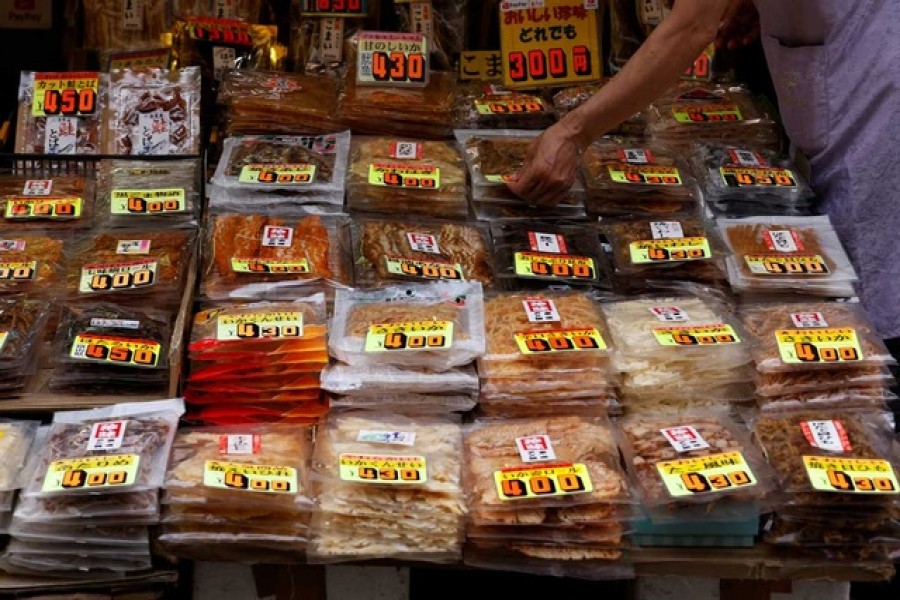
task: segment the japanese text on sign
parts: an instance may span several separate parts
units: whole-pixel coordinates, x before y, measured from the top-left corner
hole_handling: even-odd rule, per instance
[[[461,81],[470,81],[474,80],[483,81],[487,81],[500,80],[503,75],[503,58],[500,50],[488,50],[484,51],[463,51],[460,56],[459,69],[459,76]]]
[[[379,85],[424,87],[428,83],[429,77],[428,52],[426,37],[421,33],[404,33],[364,31],[358,33],[357,72],[357,83],[364,85]]]

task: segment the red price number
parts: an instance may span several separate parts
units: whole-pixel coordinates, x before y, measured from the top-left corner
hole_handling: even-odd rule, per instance
[[[378,82],[401,82],[424,83],[426,74],[425,63],[425,55],[416,53],[408,54],[401,52],[387,52],[377,51],[372,53],[372,71],[374,79]]]

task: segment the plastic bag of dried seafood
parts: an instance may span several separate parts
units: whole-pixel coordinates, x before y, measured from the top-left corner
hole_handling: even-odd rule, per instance
[[[601,83],[583,84],[565,88],[555,93],[553,97],[553,106],[556,117],[560,119],[586,102],[609,81],[605,78]],[[643,112],[638,112],[610,130],[609,134],[637,137],[643,136],[645,127],[645,116]]]
[[[339,363],[332,363],[322,371],[321,380],[322,389],[332,393],[345,396],[368,395],[373,393],[388,396],[401,393],[426,394],[437,394],[448,392],[476,393],[479,387],[477,374],[473,366],[467,366],[438,372],[413,370],[390,365],[379,365],[372,367],[357,367]]]
[[[142,48],[149,45],[158,44],[162,36],[169,31],[172,16],[168,0],[142,0],[138,2],[124,3],[117,0],[84,0],[84,48],[97,50],[112,49],[120,50]]]
[[[95,187],[93,178],[76,175],[67,175],[49,172],[32,175],[10,175],[0,176],[0,230],[20,232],[34,230],[46,231],[69,230],[82,230],[93,226],[94,214]]]
[[[470,82],[457,88],[455,115],[455,125],[461,129],[525,129],[542,130],[554,123],[554,116],[551,104],[540,95],[506,89],[499,85],[485,82]]]
[[[200,181],[201,177],[199,158],[175,161],[108,160],[101,162],[98,175],[98,197],[97,204],[98,220],[110,227],[163,227],[188,225],[197,223],[201,209]]]

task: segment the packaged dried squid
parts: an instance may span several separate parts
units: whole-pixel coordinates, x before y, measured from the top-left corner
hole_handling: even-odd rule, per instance
[[[99,221],[110,227],[178,226],[196,223],[199,218],[201,206],[200,182],[201,178],[199,159],[173,161],[106,160],[101,162],[98,175],[98,192],[97,209]]]
[[[62,523],[31,522],[14,518],[10,526],[10,535],[17,540],[39,544],[48,543],[62,543],[77,547],[81,544],[94,544],[127,549],[134,548],[146,548],[149,553],[149,533],[146,526],[138,525],[97,525],[84,521],[89,524],[79,526],[74,523]]]
[[[0,297],[0,394],[14,394],[26,386],[37,365],[37,356],[45,333],[45,329],[54,312],[48,301],[21,295]],[[0,437],[0,443],[5,438]]]
[[[27,293],[37,296],[49,296],[58,295],[66,285],[66,263],[72,252],[72,246],[68,240],[57,233],[45,233],[34,231],[20,233],[10,230],[0,234],[0,293]]]
[[[476,282],[443,282],[439,283],[388,286],[375,290],[338,290],[335,299],[334,315],[329,334],[329,348],[332,355],[344,362],[357,367],[384,365],[440,371],[470,363],[484,352],[483,298],[481,285]]]
[[[21,486],[23,477],[22,472],[25,467],[30,451],[38,449],[32,445],[41,422],[37,421],[2,419],[0,423],[0,451],[4,458],[0,468],[0,490],[4,493],[14,491]],[[6,510],[11,510],[11,506]]]
[[[486,227],[475,224],[433,220],[394,220],[360,217],[353,220],[351,231],[356,284],[368,285],[399,280],[416,281],[478,281],[488,288],[495,282]]]
[[[351,148],[349,172],[347,178],[347,210],[360,212],[415,215],[445,218],[464,217],[468,215],[466,172],[462,156],[456,146],[449,142],[380,137],[355,137]]]
[[[886,388],[884,383],[879,383],[860,386],[843,387],[839,384],[831,384],[822,389],[813,389],[809,391],[778,393],[766,396],[757,391],[756,402],[758,408],[762,411],[783,411],[809,409],[815,410],[840,407],[850,409],[887,410],[888,406],[900,400],[897,395]],[[892,381],[890,374],[886,372],[885,381]],[[820,383],[818,387],[823,387]]]
[[[471,567],[518,572],[534,575],[544,575],[591,580],[620,580],[634,577],[634,568],[622,548],[604,544],[545,542],[526,540],[490,540],[476,539],[467,541],[464,553],[464,563]]]
[[[136,557],[121,556],[112,558],[86,557],[75,555],[33,555],[8,553],[4,558],[6,564],[17,570],[24,569],[26,573],[59,572],[63,573],[70,572],[75,573],[98,572],[126,573],[132,571],[143,571],[152,568],[151,555]]]
[[[33,154],[92,155],[101,152],[101,120],[105,108],[108,80],[105,74],[94,72],[40,72],[22,71],[20,78],[18,96],[19,105],[16,126],[15,152]]]
[[[605,80],[600,83],[590,84],[581,84],[565,88],[555,93],[553,97],[553,107],[556,118],[560,119],[586,102],[609,81]],[[609,135],[640,137],[644,134],[646,116],[643,112],[638,112],[609,131]]]
[[[151,69],[118,71],[110,74],[109,97],[109,115],[105,146],[107,154],[124,155],[198,155],[201,147],[200,118],[200,70],[196,67],[186,67],[176,70]]]
[[[80,527],[112,524],[116,527],[136,528],[142,530],[144,540],[147,534],[146,526],[157,523],[159,516],[158,489],[146,491],[99,495],[40,497],[21,496],[17,502],[11,527],[12,532],[22,531],[21,538],[28,539],[47,536],[49,532],[56,537],[78,537]],[[121,531],[117,538],[126,538],[123,542],[133,540],[133,536]],[[36,529],[44,534],[32,533]]]
[[[0,230],[28,231],[34,229],[50,231],[63,230],[83,230],[93,225],[95,185],[92,179],[77,175],[58,174],[50,172],[30,176],[16,175],[0,176]]]
[[[171,23],[170,3],[166,0],[143,0],[132,2],[122,2],[118,0],[85,0],[83,4],[84,8],[84,48],[96,50],[112,49],[117,50],[138,49],[160,43],[162,35],[169,31]]]
[[[358,367],[340,363],[332,363],[323,370],[321,376],[322,389],[333,394],[339,394],[345,397],[380,395],[387,398],[409,393],[433,396],[450,392],[470,394],[477,393],[479,385],[477,374],[473,366],[469,366],[437,372],[409,369],[388,365]]]
[[[472,82],[457,88],[455,125],[461,129],[505,129],[542,130],[554,123],[552,105],[540,95],[506,89],[501,86],[484,82]]]

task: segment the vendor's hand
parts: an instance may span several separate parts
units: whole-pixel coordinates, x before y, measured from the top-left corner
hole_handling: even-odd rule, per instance
[[[576,134],[565,123],[561,122],[550,127],[532,142],[528,150],[522,167],[508,184],[511,191],[522,198],[534,203],[552,205],[558,204],[565,198],[575,180],[577,166],[579,159],[579,146]]]
[[[749,45],[757,39],[760,33],[759,16],[755,6],[752,0],[730,0],[716,38],[716,47],[720,49],[726,48],[732,50]]]

